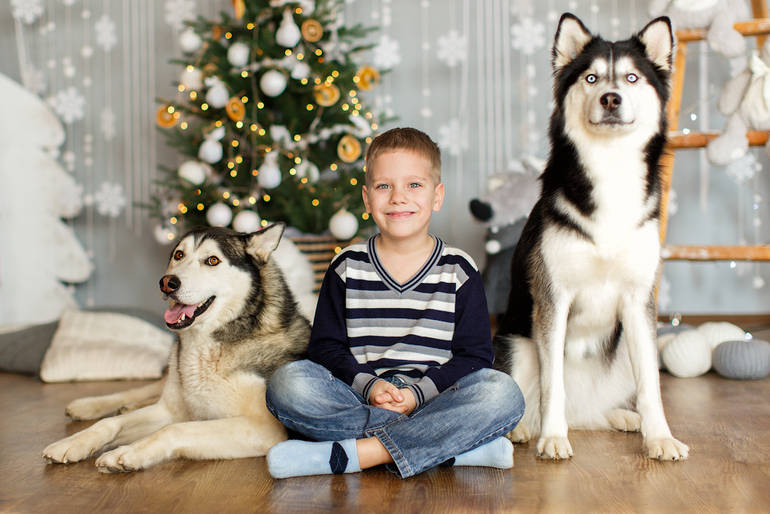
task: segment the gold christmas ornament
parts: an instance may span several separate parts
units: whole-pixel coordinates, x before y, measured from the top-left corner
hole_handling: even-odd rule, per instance
[[[245,105],[240,99],[235,97],[231,97],[228,101],[225,107],[227,113],[231,120],[236,121],[242,121],[245,116]]]
[[[231,3],[234,9],[235,15],[236,20],[241,20],[245,13],[245,4],[244,0],[231,0]]]
[[[334,105],[340,99],[340,92],[338,87],[333,84],[322,83],[314,86],[314,96],[318,105],[326,107]]]
[[[175,117],[173,112],[169,112],[169,105],[161,105],[156,112],[156,122],[159,127],[166,129],[174,127],[176,125],[178,116]]]
[[[301,30],[302,37],[307,41],[312,43],[318,41],[322,38],[324,30],[320,22],[316,20],[312,19],[307,19],[302,23]]]
[[[380,83],[380,75],[377,69],[368,65],[364,65],[355,73],[359,80],[358,85],[360,89],[367,91],[374,89]]]
[[[362,150],[362,146],[358,139],[348,133],[340,139],[337,149],[338,155],[343,162],[348,163],[353,163],[361,156]]]

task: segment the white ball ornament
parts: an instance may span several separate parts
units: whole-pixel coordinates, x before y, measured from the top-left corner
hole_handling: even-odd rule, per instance
[[[178,41],[181,48],[185,53],[193,53],[200,49],[202,45],[202,39],[192,28],[188,28],[179,35],[179,39]]]
[[[343,209],[331,217],[329,224],[329,230],[334,237],[340,240],[348,240],[354,237],[358,230],[358,222],[355,215]]]
[[[207,174],[206,169],[202,163],[192,160],[190,160],[183,163],[178,169],[178,173],[179,177],[195,185],[200,185],[205,181]]]
[[[265,160],[258,170],[257,181],[261,188],[266,189],[271,189],[280,185],[282,178],[280,169],[278,166],[278,153],[269,153],[265,155]]]
[[[301,36],[301,31],[294,21],[291,8],[288,8],[284,11],[282,20],[276,34],[276,42],[280,45],[287,48],[292,48],[299,43]]]
[[[243,210],[237,214],[233,220],[233,229],[239,232],[246,233],[251,233],[261,229],[261,219],[256,212],[249,210]]]
[[[210,226],[220,226],[225,227],[229,225],[233,218],[232,210],[225,203],[220,202],[208,207],[206,214],[206,219]]]
[[[202,144],[199,149],[198,155],[199,159],[210,164],[218,163],[223,157],[223,149],[222,145],[219,141],[212,139],[207,139]]]
[[[712,350],[725,341],[745,340],[746,333],[739,327],[728,322],[706,322],[699,326],[697,330],[709,344]]]
[[[277,70],[273,69],[266,72],[260,79],[260,87],[267,96],[276,97],[282,93],[285,89],[287,84],[287,80],[283,73]]]
[[[310,76],[311,70],[310,66],[306,63],[302,61],[298,61],[294,66],[291,72],[291,77],[297,80],[308,78]]]
[[[153,235],[156,241],[160,244],[165,245],[169,244],[175,240],[178,234],[178,231],[175,226],[165,226],[160,224],[156,225],[153,231]]]
[[[485,244],[485,249],[488,254],[494,255],[500,252],[502,248],[500,241],[494,239],[490,239]]]
[[[189,66],[182,72],[180,79],[180,83],[184,86],[186,90],[193,91],[199,90],[203,88],[203,72],[199,69]]]
[[[680,333],[664,346],[662,353],[662,361],[666,369],[673,375],[680,378],[690,378],[702,375],[710,369],[712,364],[712,350],[708,342],[698,330],[689,330]]]
[[[235,42],[228,48],[227,57],[228,61],[232,66],[240,68],[245,66],[249,62],[250,50],[249,46],[241,42]]]
[[[219,82],[212,87],[210,87],[206,94],[206,101],[212,108],[222,108],[226,106],[229,100],[230,96],[226,86],[223,83]]]

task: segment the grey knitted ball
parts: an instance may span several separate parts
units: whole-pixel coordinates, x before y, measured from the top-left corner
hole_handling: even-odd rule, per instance
[[[770,374],[770,343],[760,340],[725,341],[716,347],[713,353],[713,366],[720,375],[728,379],[747,380],[762,379]]]

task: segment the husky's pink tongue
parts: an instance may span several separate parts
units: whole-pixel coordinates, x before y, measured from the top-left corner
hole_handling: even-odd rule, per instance
[[[178,322],[182,316],[182,315],[186,315],[188,318],[193,316],[196,309],[196,305],[189,305],[178,303],[170,309],[165,312],[164,317],[166,323],[173,324]]]

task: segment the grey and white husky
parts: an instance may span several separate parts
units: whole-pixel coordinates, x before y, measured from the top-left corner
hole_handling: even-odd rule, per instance
[[[662,407],[657,363],[655,287],[661,263],[659,234],[661,187],[659,163],[666,141],[666,108],[672,64],[673,37],[669,18],[658,18],[628,40],[613,43],[591,34],[580,20],[567,12],[559,22],[552,53],[555,105],[550,121],[550,155],[541,178],[541,195],[528,220],[512,260],[512,287],[507,308],[495,337],[496,367],[511,374],[523,391],[527,405],[521,423],[509,436],[515,442],[524,442],[538,435],[537,452],[542,458],[565,459],[572,455],[567,429],[593,429],[642,430],[647,456],[664,460],[687,459],[689,448],[672,437]]]
[[[95,413],[108,404],[149,400],[152,404],[119,416],[103,419],[87,429],[48,446],[42,454],[51,462],[67,463],[85,460],[95,453],[105,451],[95,462],[101,472],[128,472],[146,468],[171,458],[203,460],[262,456],[275,444],[288,438],[285,427],[268,412],[265,402],[266,383],[279,366],[305,357],[311,326],[298,309],[297,303],[278,266],[270,256],[279,244],[284,228],[284,224],[274,224],[258,232],[247,235],[222,228],[195,228],[183,237],[172,252],[166,273],[160,281],[161,295],[172,303],[165,315],[166,326],[178,333],[178,340],[171,349],[166,380],[127,393],[86,399],[74,405],[78,412]],[[151,397],[161,391],[156,404]]]

